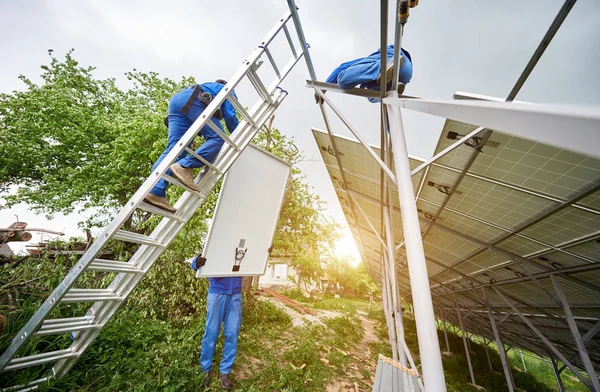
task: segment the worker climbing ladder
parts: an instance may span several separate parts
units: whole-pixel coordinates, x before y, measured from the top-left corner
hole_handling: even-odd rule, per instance
[[[164,251],[204,201],[218,182],[285,98],[288,93],[278,86],[306,52],[307,47],[296,49],[287,25],[291,18],[296,28],[300,28],[297,13],[287,12],[275,25],[260,44],[251,54],[161,163],[151,174],[60,283],[16,336],[0,358],[0,372],[7,372],[42,365],[54,364],[46,376],[23,385],[12,386],[6,390],[29,390],[49,379],[64,377],[73,366]],[[169,167],[184,150],[206,164],[204,171],[194,180],[199,190],[192,190],[176,179],[166,174]],[[175,204],[176,212],[171,213],[144,202],[144,198],[161,177],[185,191]],[[225,142],[214,163],[207,162],[187,147],[205,125],[210,126]],[[34,336],[66,334],[70,333],[73,339],[68,348],[31,355],[16,356]],[[148,236],[124,230],[124,225],[137,209],[163,217],[156,229]],[[241,121],[233,134],[228,136],[213,124],[211,117],[227,99],[241,116]],[[104,248],[113,240],[141,245],[128,261],[106,260],[99,258]],[[79,278],[91,271],[118,273],[107,288],[74,288]],[[269,48],[274,39],[283,32],[293,55],[283,68],[279,69]],[[84,316],[53,319],[49,318],[53,310],[63,303],[94,303]],[[246,77],[259,97],[256,103],[247,111],[231,93]],[[257,72],[264,54],[273,68],[275,76],[270,84],[265,84]]]

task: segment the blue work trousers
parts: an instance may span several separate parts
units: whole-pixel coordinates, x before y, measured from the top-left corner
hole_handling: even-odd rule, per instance
[[[187,115],[182,114],[181,110],[188,100],[193,91],[193,87],[183,90],[172,97],[169,103],[168,112],[168,146],[153,166],[152,170],[154,170],[175,146],[193,123],[200,115],[207,106],[197,98]],[[205,141],[195,152],[203,158],[212,163],[219,152],[224,142],[222,138],[207,125],[200,130],[200,134],[204,137]],[[184,151],[178,158],[176,162],[185,167],[199,168],[205,165],[201,161]],[[169,183],[165,180],[161,178],[155,186],[150,192],[156,196],[165,197]],[[224,129],[218,119],[212,116],[212,120],[220,129]],[[172,175],[172,172],[168,169],[167,174]]]
[[[207,316],[200,357],[200,366],[205,373],[211,370],[216,345],[222,324],[224,331],[224,341],[222,357],[220,364],[220,374],[229,374],[236,358],[237,350],[237,342],[241,324],[242,312],[242,294],[216,294],[208,293],[208,307]]]

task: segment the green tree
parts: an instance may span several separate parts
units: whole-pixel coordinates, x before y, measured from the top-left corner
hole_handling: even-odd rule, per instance
[[[23,74],[19,77],[25,85],[25,90],[0,94],[0,192],[4,193],[6,207],[22,202],[28,204],[34,210],[51,215],[58,212],[68,214],[78,208],[82,210],[92,208],[97,211],[96,218],[105,216],[124,204],[148,175],[153,163],[165,147],[167,131],[162,122],[170,96],[180,89],[193,83],[192,78],[182,78],[179,82],[160,78],[155,72],[145,73],[134,70],[125,74],[132,85],[127,91],[117,88],[115,78],[99,79],[94,77],[94,67],[82,67],[73,56],[73,50],[67,53],[64,60],[58,60],[50,49],[50,63],[42,66],[41,84],[37,84]],[[16,191],[6,195],[10,187]]]
[[[303,173],[296,166],[291,169],[291,175],[287,185],[276,231],[273,241],[273,255],[283,257],[289,257],[291,261],[290,265],[296,270],[299,284],[308,284],[319,278],[322,273],[322,260],[329,255],[333,243],[339,236],[336,224],[327,221],[323,218],[322,211],[324,204],[314,192]],[[273,117],[256,137],[253,142],[295,165],[302,160],[302,156],[295,145],[293,140],[285,136],[276,128],[272,127]]]
[[[362,262],[355,266],[350,261],[349,257],[332,257],[327,263],[325,270],[330,284],[339,285],[341,289],[341,293],[347,296],[354,296],[359,297],[375,290],[376,286],[372,281],[367,271]]]

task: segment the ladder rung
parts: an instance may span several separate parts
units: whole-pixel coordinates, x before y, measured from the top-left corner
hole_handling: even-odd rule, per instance
[[[232,94],[228,98],[229,101],[236,110],[242,117],[245,120],[254,127],[256,128],[256,123],[254,120],[246,110]]]
[[[91,324],[95,317],[91,316],[85,316],[83,317],[78,317],[58,319],[46,320],[42,325],[38,331],[33,334],[38,335],[43,335],[56,334],[91,329],[98,329],[102,327],[100,324]]]
[[[211,163],[199,155],[194,151],[186,146],[185,150],[191,155],[202,162],[203,164],[211,169],[216,171],[219,175],[223,173]]]
[[[281,75],[279,70],[277,66],[273,57],[272,56],[270,51],[267,46],[265,46],[261,48],[263,48],[278,78],[281,79]]]
[[[228,144],[235,149],[237,150],[235,151],[240,151],[240,148],[231,140],[229,136],[224,133],[214,122],[210,121],[208,121],[206,125],[207,125],[222,139]]]
[[[128,242],[147,245],[152,246],[161,247],[166,246],[154,239],[148,236],[144,235],[123,230],[119,230],[114,234],[113,239]],[[169,175],[165,177],[170,177]]]
[[[116,295],[115,293],[108,289],[70,289],[65,295],[61,301],[64,303],[79,302],[111,301],[121,301],[125,299]]]
[[[63,359],[77,356],[77,354],[70,349],[64,349],[55,351],[17,358],[12,359],[4,369],[4,371],[13,370],[34,366],[50,362],[54,362]]]
[[[95,259],[87,268],[88,270],[97,271],[108,272],[131,273],[142,273],[142,271],[137,267],[125,262],[99,259]]]
[[[296,58],[299,57],[298,56],[296,51],[290,34],[288,29],[287,28],[287,27],[284,23],[283,28],[284,32],[288,41],[290,48],[295,59]]]
[[[37,386],[53,378],[49,376],[34,380],[30,382],[25,385],[17,385],[6,388],[1,391],[5,392],[17,391],[20,392],[25,392],[37,389]]]
[[[181,182],[176,178],[165,173],[162,177],[166,180],[172,184],[177,186],[192,194],[193,194],[199,197],[203,197],[203,196],[200,192],[193,190]]]
[[[182,218],[176,215],[158,207],[157,207],[145,202],[141,202],[138,206],[139,209],[158,215],[183,223],[186,223],[185,219]]]
[[[271,103],[273,102],[270,94],[267,90],[265,86],[258,75],[250,68],[247,72],[247,76],[250,81],[258,93],[265,102]]]

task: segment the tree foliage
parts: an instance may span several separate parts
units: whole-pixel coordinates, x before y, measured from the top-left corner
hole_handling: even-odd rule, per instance
[[[37,84],[23,74],[19,77],[25,85],[25,90],[0,94],[0,192],[6,193],[11,187],[17,191],[4,196],[6,207],[22,202],[28,204],[34,210],[51,215],[58,212],[69,214],[77,208],[84,209],[95,208],[100,216],[124,204],[140,185],[149,173],[153,163],[165,147],[167,131],[161,121],[166,112],[168,100],[176,91],[193,83],[192,78],[182,78],[179,82],[161,78],[154,72],[145,73],[135,70],[125,73],[132,86],[126,90],[120,89],[114,78],[98,79],[94,77],[95,67],[82,67],[69,51],[63,61],[56,58],[50,49],[50,63],[42,66],[41,83]]]
[[[357,266],[352,265],[348,257],[332,257],[327,264],[325,270],[330,286],[339,287],[343,294],[359,297],[375,291],[376,286],[371,279],[363,263],[359,263]]]
[[[324,220],[322,213],[323,203],[307,181],[305,175],[296,167],[292,167],[290,179],[287,185],[275,235],[273,242],[273,255],[278,256],[289,257],[291,261],[290,265],[294,267],[299,278],[299,283],[309,283],[319,278],[322,273],[322,262],[328,256],[333,243],[338,237],[337,225]],[[254,140],[255,143],[291,163],[296,164],[302,160],[302,156],[291,139],[285,136],[277,129],[271,126],[272,120],[257,136]]]

